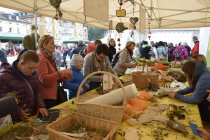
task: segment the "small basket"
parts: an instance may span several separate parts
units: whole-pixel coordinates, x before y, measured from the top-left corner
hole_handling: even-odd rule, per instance
[[[117,131],[119,126],[116,122],[100,119],[93,117],[77,113],[73,113],[55,122],[48,125],[47,128],[49,134],[50,140],[78,140],[77,138],[71,137],[64,134],[61,132],[63,131],[69,127],[72,123],[77,122],[84,124],[85,127],[96,129],[104,129],[108,131],[109,132],[108,135],[102,140],[112,140],[116,131]]]
[[[132,79],[136,86],[138,90],[143,90],[148,88],[149,87],[149,83],[147,78],[147,74],[143,72],[133,72],[132,75]]]
[[[125,105],[126,105],[126,100],[125,91],[123,86],[121,82],[118,77],[108,72],[102,71],[98,71],[90,74],[86,77],[84,79],[81,83],[78,89],[77,95],[77,99],[75,103],[77,107],[77,112],[83,114],[91,116],[98,118],[103,118],[101,119],[109,120],[117,122],[121,122],[123,118]],[[94,103],[79,102],[80,91],[82,87],[82,86],[88,79],[89,78],[94,75],[98,75],[96,74],[106,74],[106,75],[114,77],[117,80],[120,85],[122,89],[123,95],[123,101],[122,105],[117,105],[119,106],[113,105],[109,105]],[[108,92],[107,94],[109,94]]]
[[[148,89],[150,84],[149,81],[154,84],[158,84],[159,75],[158,74],[150,73],[148,71],[148,65],[147,68],[147,72],[144,72],[144,65],[142,71],[133,72],[132,75],[132,79],[136,86],[138,90],[143,90]]]

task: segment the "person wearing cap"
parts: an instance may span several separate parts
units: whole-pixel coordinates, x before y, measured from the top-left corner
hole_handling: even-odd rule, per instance
[[[69,99],[76,97],[79,86],[82,81],[84,77],[83,78],[82,70],[84,62],[84,60],[82,56],[78,54],[74,54],[72,57],[71,62],[70,60],[71,70],[73,74],[72,78],[68,79],[69,80],[64,81],[64,88],[69,90]],[[89,86],[90,85],[86,84],[84,86],[83,84],[82,90],[80,92],[81,94],[86,92],[88,90]]]
[[[194,47],[192,49],[191,54],[195,55],[193,54],[199,54],[199,44],[198,37],[197,36],[193,36]]]
[[[39,62],[39,57],[35,51],[25,49],[20,52],[20,53],[16,60],[15,60],[11,66],[9,63],[3,63],[0,68],[0,97],[1,99],[5,97],[13,95],[17,100],[17,104],[18,106],[15,111],[11,113],[12,118],[13,122],[18,122],[26,119],[32,115],[36,114],[37,113],[43,116],[47,116],[48,112],[41,96],[41,90],[40,88],[41,84],[39,81],[38,76],[36,70],[38,68]],[[12,109],[12,105],[11,103],[11,107]]]

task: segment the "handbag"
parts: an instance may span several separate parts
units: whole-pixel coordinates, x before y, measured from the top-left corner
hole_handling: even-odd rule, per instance
[[[63,83],[59,83],[58,86],[57,99],[57,100],[59,104],[67,101],[68,100],[66,91],[65,91],[63,87]]]

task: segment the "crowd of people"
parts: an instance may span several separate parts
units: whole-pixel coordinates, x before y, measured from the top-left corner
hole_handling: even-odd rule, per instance
[[[189,85],[186,89],[181,90],[175,93],[170,93],[169,97],[188,103],[198,104],[202,120],[210,122],[210,111],[208,108],[210,98],[209,94],[210,86],[210,72],[206,65],[208,65],[204,56],[199,54],[199,42],[197,37],[192,37],[195,45],[192,49],[185,43],[180,43],[174,47],[172,43],[161,42],[155,43],[151,41],[150,46],[146,40],[138,44],[132,41],[128,41],[123,49],[116,53],[116,43],[114,39],[109,39],[107,44],[103,44],[100,40],[97,40],[93,43],[88,44],[87,46],[80,40],[75,48],[67,48],[61,49],[61,47],[54,45],[54,38],[49,35],[45,35],[40,38],[39,45],[39,51],[24,49],[20,52],[17,58],[12,65],[8,64],[7,61],[3,61],[0,68],[0,96],[1,98],[5,96],[10,92],[14,92],[18,104],[18,108],[11,115],[14,122],[17,122],[23,120],[36,113],[46,116],[48,115],[48,109],[59,104],[58,97],[58,91],[60,83],[63,83],[63,87],[69,90],[69,97],[70,99],[75,97],[80,84],[86,76],[96,71],[107,71],[117,76],[121,76],[124,75],[127,68],[134,68],[136,65],[133,58],[158,59],[172,61],[180,61],[188,59],[188,61],[183,65],[182,69],[188,81]],[[88,79],[88,80],[82,87],[80,93],[82,94],[101,85],[103,79],[103,75],[96,75]],[[65,63],[66,57],[70,57],[70,63],[69,61],[70,68],[65,67]],[[199,129],[202,134],[207,134],[205,130]],[[192,93],[192,96],[183,96],[190,93]],[[62,70],[59,67],[64,66]]]
[[[191,47],[185,42],[181,42],[177,44],[174,47],[173,43],[169,43],[161,41],[155,43],[152,41],[150,42],[150,46],[147,41],[143,41],[137,45],[134,51],[134,57],[138,57],[148,59],[155,59],[166,60],[170,62],[173,61],[181,61],[185,60],[190,57],[189,56],[200,53],[199,52],[199,42],[197,37],[195,35],[193,38],[194,46],[191,50]]]

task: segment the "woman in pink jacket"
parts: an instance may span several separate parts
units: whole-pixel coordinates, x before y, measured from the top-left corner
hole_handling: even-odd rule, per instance
[[[57,70],[56,65],[55,58],[53,54],[53,53],[55,50],[54,39],[52,36],[48,35],[45,35],[41,37],[39,44],[40,50],[39,54],[40,62],[38,69],[38,75],[42,85],[41,88],[42,97],[43,97],[46,107],[46,108],[50,108],[59,104],[57,99],[58,89],[58,83],[70,78],[72,75],[72,71],[71,73],[70,69],[66,69],[59,71]]]

